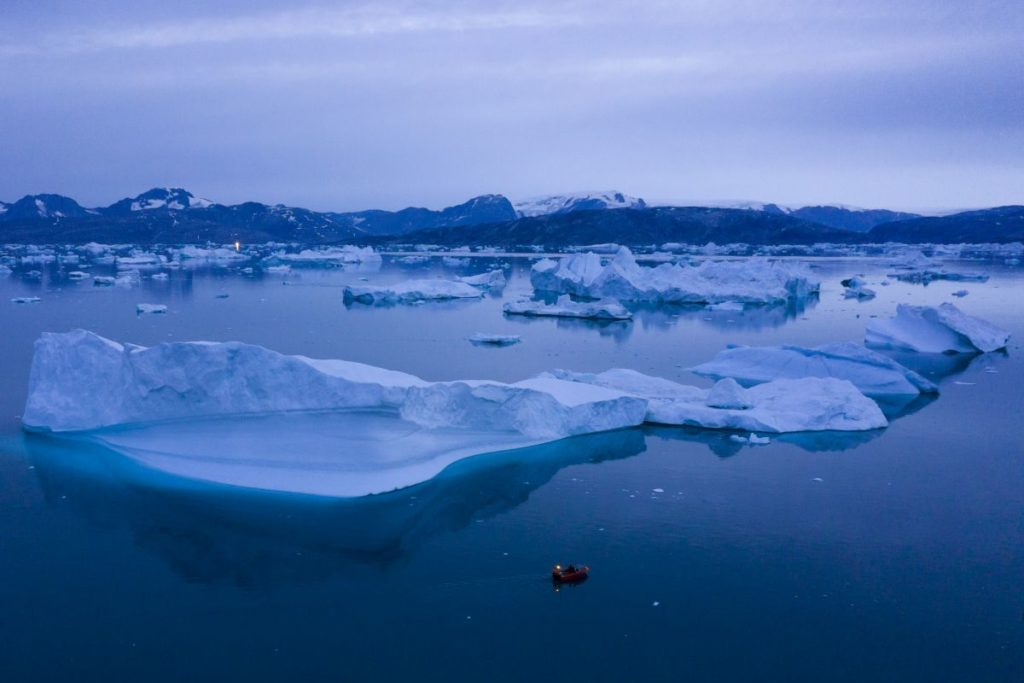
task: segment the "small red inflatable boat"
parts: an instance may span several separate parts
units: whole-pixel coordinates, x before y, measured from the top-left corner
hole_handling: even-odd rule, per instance
[[[555,565],[552,569],[551,575],[552,579],[555,583],[572,583],[579,582],[585,579],[589,572],[589,566],[584,565],[580,566],[570,564],[567,566]]]

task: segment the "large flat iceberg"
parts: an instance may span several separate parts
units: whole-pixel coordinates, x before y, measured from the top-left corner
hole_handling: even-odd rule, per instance
[[[883,320],[879,319],[870,321],[866,329],[866,343],[871,346],[928,353],[966,353],[989,352],[1004,348],[1008,344],[1009,333],[984,320],[966,314],[950,303],[943,303],[937,307],[904,305],[899,305],[895,317]]]
[[[560,293],[596,299],[612,298],[622,301],[665,303],[710,303],[733,302],[759,304],[786,302],[806,298],[819,290],[820,282],[801,266],[758,258],[739,261],[708,261],[696,266],[666,263],[653,267],[640,267],[628,248],[622,247],[607,264],[602,264],[602,258],[595,253],[576,254],[559,260],[545,259],[534,264],[531,273],[531,283],[536,291]]]
[[[550,317],[577,318],[610,321],[623,321],[632,319],[632,313],[616,300],[603,300],[592,302],[574,302],[569,295],[565,294],[559,297],[554,304],[547,304],[543,302],[526,300],[504,303],[503,312],[507,315],[515,315],[535,317]]]
[[[621,393],[598,388],[588,392],[571,383],[536,379],[510,384],[486,381],[427,382],[413,375],[342,360],[320,360],[282,354],[259,346],[233,342],[174,342],[147,348],[120,344],[81,329],[67,333],[44,333],[36,343],[23,422],[30,429],[57,431],[91,430],[125,424],[251,414],[354,409],[389,409],[420,425],[516,431],[531,437],[547,439],[637,425],[643,420],[644,402]]]
[[[781,379],[798,379],[808,377],[844,379],[852,383],[865,395],[875,397],[902,396],[915,396],[921,393],[935,393],[939,389],[934,383],[885,356],[852,342],[840,342],[810,348],[797,346],[736,347],[723,350],[713,360],[691,368],[693,373],[718,379],[731,378],[746,386],[750,386]]]
[[[459,299],[477,299],[483,296],[481,289],[463,282],[440,279],[417,279],[384,286],[360,285],[347,285],[344,290],[344,300],[370,304],[402,304]]]
[[[864,395],[849,381],[832,378],[779,379],[745,389],[731,379],[720,380],[710,390],[687,385],[625,369],[615,369],[597,374],[554,371],[551,377],[599,386],[646,398],[648,405],[646,422],[671,425],[685,425],[716,429],[732,429],[750,432],[780,433],[810,431],[860,431],[886,427],[888,422],[878,405]]]

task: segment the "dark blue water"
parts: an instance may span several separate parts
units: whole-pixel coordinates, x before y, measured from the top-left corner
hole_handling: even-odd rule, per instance
[[[994,276],[987,284],[891,285],[867,304],[842,300],[838,279],[863,271],[876,283],[885,271],[881,262],[835,261],[816,264],[826,281],[820,299],[805,308],[710,313],[686,308],[648,309],[626,326],[501,318],[501,302],[529,289],[520,273],[501,297],[473,303],[385,308],[343,305],[340,284],[366,276],[376,283],[430,271],[387,266],[379,273],[305,271],[286,276],[251,277],[225,270],[172,273],[170,281],[104,290],[47,276],[38,284],[14,276],[0,282],[0,632],[0,681],[359,680],[659,680],[1024,681],[1024,398],[1020,343],[1024,336],[1024,278],[1011,268],[979,263]],[[972,293],[957,304],[1014,332],[1008,353],[917,364],[942,384],[940,398],[913,406],[883,431],[852,435],[794,435],[746,448],[718,433],[664,428],[611,432],[464,461],[430,482],[394,494],[342,501],[256,493],[171,480],[96,449],[20,433],[17,418],[24,401],[32,341],[42,332],[84,327],[118,340],[151,345],[167,339],[243,340],[290,353],[357,360],[437,379],[484,377],[513,381],[557,366],[585,371],[619,366],[700,384],[685,368],[709,358],[727,343],[816,343],[860,338],[869,315],[891,315],[896,302],[939,303],[963,287]],[[556,561],[584,561],[594,569],[586,584],[555,591],[545,573]],[[521,334],[524,343],[505,349],[476,348],[464,340],[476,331]],[[135,316],[139,302],[168,303],[168,316]],[[42,296],[40,304],[15,306],[10,296]]]

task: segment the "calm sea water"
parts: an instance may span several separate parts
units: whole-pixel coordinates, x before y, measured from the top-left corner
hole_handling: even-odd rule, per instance
[[[876,301],[843,301],[839,279],[857,273],[884,280],[885,261],[827,260],[813,263],[825,282],[819,300],[804,307],[716,313],[678,307],[643,309],[630,325],[502,318],[501,303],[529,290],[526,259],[503,259],[515,275],[503,294],[468,303],[376,308],[343,305],[341,286],[364,277],[376,283],[441,272],[438,260],[419,267],[386,264],[380,272],[309,270],[261,278],[226,269],[175,271],[167,282],[144,279],[136,289],[97,288],[48,273],[37,283],[13,274],[0,285],[0,681],[363,680],[1024,681],[1024,373],[1024,272],[995,263],[956,264],[993,274],[987,283],[876,286]],[[19,427],[33,342],[40,332],[83,327],[117,340],[149,345],[168,340],[242,340],[289,353],[360,361],[440,380],[473,377],[515,380],[558,367],[590,372],[620,366],[704,385],[685,370],[730,344],[807,344],[860,339],[869,316],[892,314],[897,303],[951,302],[1014,332],[1008,352],[973,358],[901,358],[941,382],[941,397],[915,405],[880,433],[781,437],[766,446],[742,447],[720,433],[664,428],[618,431],[463,462],[432,481],[394,494],[342,501],[241,491],[174,481],[98,451],[22,434]],[[584,585],[554,591],[546,573],[558,561],[586,562],[593,574]],[[473,347],[464,339],[477,331],[520,334],[524,343],[501,349]],[[166,316],[135,316],[141,302],[168,304]],[[474,261],[456,273],[478,272],[494,262]],[[14,296],[41,296],[39,304],[9,304]]]

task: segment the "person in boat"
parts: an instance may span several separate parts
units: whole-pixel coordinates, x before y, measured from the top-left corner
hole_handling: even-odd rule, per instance
[[[566,573],[575,573],[577,570],[574,564],[570,564],[564,571]]]

